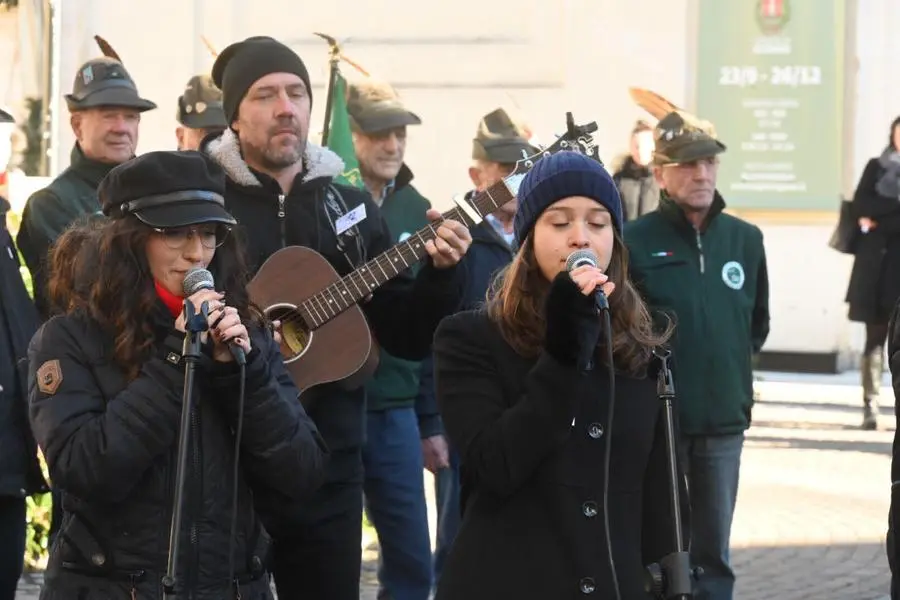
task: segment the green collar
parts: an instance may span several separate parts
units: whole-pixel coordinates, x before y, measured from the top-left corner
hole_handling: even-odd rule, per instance
[[[76,142],[70,155],[70,168],[95,189],[99,186],[101,180],[117,165],[115,164],[105,163],[91,159],[85,156],[78,143]]]
[[[661,190],[660,195],[659,212],[665,217],[676,225],[682,227],[693,229],[693,225],[688,220],[682,208],[667,194],[665,190]],[[709,211],[700,228],[701,232],[706,230],[709,226],[713,219],[723,212],[726,206],[725,201],[716,189],[712,204]]]
[[[409,185],[413,179],[414,176],[410,168],[404,162],[394,180],[394,189],[398,190]]]

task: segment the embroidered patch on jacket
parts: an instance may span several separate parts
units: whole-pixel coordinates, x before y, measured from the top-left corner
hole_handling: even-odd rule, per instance
[[[49,395],[54,395],[63,379],[63,375],[61,369],[59,361],[55,359],[43,363],[37,371],[36,376],[39,389],[42,393]]]
[[[740,290],[743,286],[745,282],[745,273],[741,264],[736,261],[729,261],[722,267],[722,279],[727,286],[735,290]]]

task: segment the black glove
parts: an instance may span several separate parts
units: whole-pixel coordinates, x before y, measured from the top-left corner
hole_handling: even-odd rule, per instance
[[[546,335],[544,345],[547,352],[561,363],[578,367],[584,369],[590,364],[600,338],[602,326],[598,311],[592,296],[583,294],[578,286],[571,278],[568,272],[563,271],[556,276],[551,285],[545,304]]]

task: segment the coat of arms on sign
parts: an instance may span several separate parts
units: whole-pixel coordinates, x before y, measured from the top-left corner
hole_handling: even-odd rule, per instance
[[[790,19],[790,0],[758,0],[756,7],[756,20],[761,30],[764,34],[771,35],[779,34]]]

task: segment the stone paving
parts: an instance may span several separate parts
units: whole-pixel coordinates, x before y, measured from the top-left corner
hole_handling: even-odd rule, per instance
[[[738,576],[736,600],[868,600],[885,598],[889,590],[889,572],[884,549],[890,488],[890,455],[894,429],[893,402],[887,376],[883,382],[884,401],[891,405],[882,407],[882,430],[873,432],[860,431],[861,407],[858,373],[832,377],[794,377],[777,374],[762,374],[763,380],[756,385],[760,400],[754,410],[754,423],[747,435],[732,541],[733,562]]]
[[[861,419],[858,374],[850,373],[834,376],[810,376],[764,373],[756,386],[761,398],[754,411],[754,425],[748,433],[742,465],[739,497],[732,538],[732,558],[738,577],[735,600],[887,600],[889,573],[884,551],[890,483],[890,453],[894,427],[892,400],[887,376],[885,380],[882,431],[862,432],[857,427]],[[361,600],[375,600],[377,545],[371,541],[364,553]],[[16,600],[36,600],[41,576],[25,575]]]

